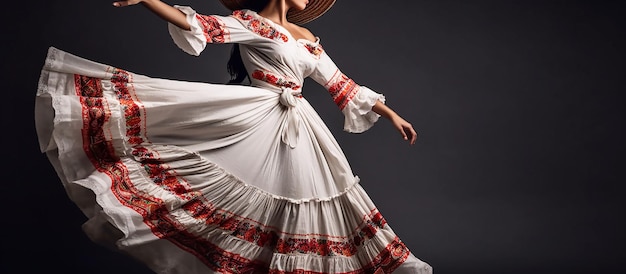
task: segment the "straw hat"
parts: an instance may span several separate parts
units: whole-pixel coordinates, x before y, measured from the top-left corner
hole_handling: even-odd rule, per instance
[[[289,11],[287,15],[287,19],[291,22],[295,24],[302,25],[307,23],[319,17],[329,10],[335,2],[335,0],[309,0],[309,3],[304,10],[298,11]],[[220,0],[223,5],[227,8],[231,10],[249,9],[254,6],[251,2],[256,0]]]

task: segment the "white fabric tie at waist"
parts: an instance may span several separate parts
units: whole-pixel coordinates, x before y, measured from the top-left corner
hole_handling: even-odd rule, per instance
[[[287,108],[286,118],[281,125],[281,133],[282,141],[290,147],[295,148],[297,144],[298,140],[300,121],[300,116],[296,113],[294,107],[298,104],[296,96],[300,96],[300,91],[295,91],[289,88],[283,87],[279,98],[280,103]]]

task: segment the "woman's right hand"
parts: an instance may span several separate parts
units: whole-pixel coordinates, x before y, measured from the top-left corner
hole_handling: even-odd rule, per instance
[[[113,6],[118,7],[124,7],[132,5],[135,5],[144,1],[145,0],[130,0],[126,1],[119,1],[113,2]]]
[[[191,30],[191,25],[187,21],[187,15],[177,8],[170,5],[159,0],[129,0],[125,1],[117,1],[113,2],[113,6],[118,7],[124,7],[138,4],[140,3],[148,9],[160,17],[168,22],[173,24],[185,30]]]

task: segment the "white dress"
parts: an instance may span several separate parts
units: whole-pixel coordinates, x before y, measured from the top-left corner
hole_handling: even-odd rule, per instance
[[[228,16],[200,15],[188,7],[176,6],[186,14],[192,28],[189,32],[169,24],[169,31],[175,43],[188,54],[198,55],[210,43],[239,43],[244,64],[251,77],[251,86],[202,83],[152,78],[88,60],[51,47],[41,74],[35,109],[36,127],[42,152],[46,152],[70,197],[89,219],[82,227],[92,240],[103,244],[114,243],[117,248],[140,260],[157,273],[433,273],[430,265],[414,257],[388,225],[359,183],[334,137],[301,93],[301,86],[307,76],[326,87],[345,116],[345,131],[362,132],[371,127],[380,116],[370,110],[377,100],[384,102],[383,96],[355,82],[341,73],[317,41],[295,40],[287,30],[249,10],[239,10]]]

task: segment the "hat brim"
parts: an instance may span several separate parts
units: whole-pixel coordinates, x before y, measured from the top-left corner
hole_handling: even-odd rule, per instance
[[[305,9],[301,10],[293,11],[289,11],[287,15],[287,20],[292,23],[299,25],[302,25],[312,21],[318,18],[325,13],[332,7],[336,0],[310,0],[308,4]],[[236,10],[245,9],[250,9],[249,1],[254,1],[252,0],[220,0],[221,3],[228,9],[232,11]]]

